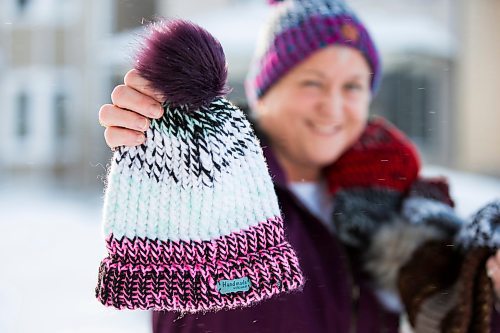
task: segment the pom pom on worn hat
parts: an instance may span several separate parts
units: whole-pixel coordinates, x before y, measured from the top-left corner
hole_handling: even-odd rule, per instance
[[[151,24],[150,29],[150,35],[145,39],[142,49],[137,56],[136,68],[141,76],[150,82],[152,88],[161,92],[170,104],[174,106],[186,105],[192,111],[202,106],[206,106],[216,97],[225,95],[230,91],[226,84],[228,72],[224,53],[221,44],[207,31],[194,23],[184,20],[172,20],[170,21],[162,21]]]

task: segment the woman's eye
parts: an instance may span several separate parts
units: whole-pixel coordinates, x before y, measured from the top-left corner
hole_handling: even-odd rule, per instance
[[[348,83],[350,84],[346,84],[345,86],[347,90],[361,90],[363,88],[362,85],[355,83]]]

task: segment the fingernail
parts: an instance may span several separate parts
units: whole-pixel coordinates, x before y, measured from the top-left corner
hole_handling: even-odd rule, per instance
[[[152,117],[157,118],[161,116],[163,112],[163,109],[159,106],[157,105],[155,105],[151,107],[150,112],[152,116]]]
[[[140,144],[144,143],[145,139],[145,136],[143,135],[139,135],[136,140],[136,143]]]
[[[137,122],[137,124],[138,128],[143,131],[145,131],[147,130],[149,126],[149,122],[148,119],[142,119]]]

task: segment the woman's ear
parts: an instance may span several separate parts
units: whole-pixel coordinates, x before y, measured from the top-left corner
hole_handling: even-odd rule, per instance
[[[254,109],[255,114],[256,112],[256,117],[261,118],[266,117],[266,115],[273,111],[273,99],[269,98],[268,99],[269,93],[269,91],[267,94],[260,98],[255,102]]]
[[[260,98],[255,101],[251,107],[252,111],[252,116],[253,114],[254,119],[258,119],[262,117],[262,116],[266,111],[267,105],[264,98]]]

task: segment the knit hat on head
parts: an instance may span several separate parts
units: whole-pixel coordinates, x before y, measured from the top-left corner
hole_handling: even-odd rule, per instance
[[[247,306],[281,293],[301,288],[304,281],[295,252],[284,237],[283,223],[274,189],[260,145],[248,121],[240,110],[225,99],[227,71],[223,48],[207,31],[187,21],[175,20],[152,25],[151,32],[137,58],[136,68],[141,76],[148,80],[153,88],[162,92],[166,98],[163,118],[151,120],[144,144],[136,147],[119,147],[113,156],[104,199],[103,226],[108,254],[100,265],[96,296],[102,304],[120,309],[171,310],[187,312],[210,311]]]
[[[252,104],[266,93],[270,88],[274,84],[292,68],[316,51],[328,45],[345,45],[359,50],[365,57],[372,71],[371,90],[375,92],[379,82],[381,70],[379,56],[374,43],[370,35],[363,24],[349,7],[341,0],[293,0],[277,1],[269,1],[273,6],[273,13],[258,41],[257,49],[245,84],[248,101]]]

